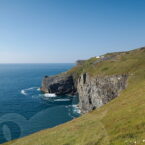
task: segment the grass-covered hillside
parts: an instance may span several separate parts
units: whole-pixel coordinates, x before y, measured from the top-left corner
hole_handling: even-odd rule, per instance
[[[145,48],[141,48],[129,52],[115,53],[107,54],[103,57],[108,59],[99,60],[100,58],[95,57],[90,59],[75,67],[67,73],[75,73],[77,77],[80,73],[87,72],[94,77],[95,75],[99,76],[119,74],[123,74],[125,73],[129,74],[129,77],[127,89],[126,89],[120,93],[119,97],[100,108],[71,121],[51,129],[47,129],[15,141],[4,144],[9,145],[13,143],[16,145],[145,145]]]
[[[95,57],[90,58],[89,60],[83,61],[84,62],[80,65],[78,65],[69,71],[69,73],[76,73],[79,75],[86,72],[93,76],[96,75],[109,75],[120,74],[129,73],[133,72],[133,73],[137,71],[136,69],[139,68],[141,69],[144,65],[145,59],[145,47],[142,48],[138,49],[137,49],[130,51],[126,52],[110,53],[104,55],[99,58]]]

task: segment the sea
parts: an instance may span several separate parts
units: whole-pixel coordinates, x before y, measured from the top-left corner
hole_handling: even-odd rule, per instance
[[[44,129],[51,128],[71,120],[80,116],[80,111],[78,107],[78,96],[57,96],[50,94],[43,94],[40,90],[41,85],[43,77],[46,75],[50,76],[58,74],[66,71],[72,68],[76,64],[68,64],[70,63],[64,64],[65,63],[61,64],[0,64],[0,143],[2,143],[22,137],[26,136]]]

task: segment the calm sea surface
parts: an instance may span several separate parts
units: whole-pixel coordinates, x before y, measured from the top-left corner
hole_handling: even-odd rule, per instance
[[[71,120],[74,118],[79,116],[79,111],[76,106],[77,106],[78,100],[77,96],[70,97],[68,96],[50,97],[41,93],[39,89],[41,87],[41,83],[43,76],[48,75],[54,75],[66,71],[74,66],[74,64],[0,64],[0,143],[15,139],[20,137],[25,136],[43,129],[50,128],[63,123]]]

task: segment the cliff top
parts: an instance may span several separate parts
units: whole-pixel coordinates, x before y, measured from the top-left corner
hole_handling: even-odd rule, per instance
[[[74,74],[78,76],[82,73],[86,73],[86,72],[93,76],[96,75],[108,75],[119,74],[123,74],[135,72],[136,72],[137,67],[139,69],[143,67],[145,62],[145,47],[141,47],[143,48],[136,49],[131,51],[123,52],[108,53],[99,57],[93,57],[88,60],[84,61],[81,61],[81,64],[80,64],[68,71],[68,74]]]

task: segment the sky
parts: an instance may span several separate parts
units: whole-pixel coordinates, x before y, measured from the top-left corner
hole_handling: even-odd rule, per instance
[[[79,59],[87,59],[91,57],[101,55],[108,52],[120,51],[124,51],[129,50],[140,47],[145,46],[145,0],[0,0],[0,63],[70,63],[74,62]]]

